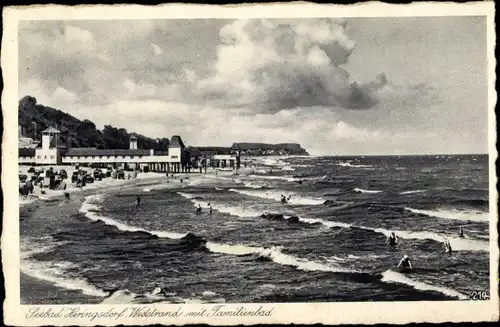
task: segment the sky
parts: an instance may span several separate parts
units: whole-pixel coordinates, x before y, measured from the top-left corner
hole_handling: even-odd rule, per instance
[[[230,146],[234,142],[299,143],[313,155],[488,153],[487,63],[486,22],[484,17],[454,17],[357,18],[341,19],[334,18],[225,20],[209,19],[178,20],[22,21],[19,26],[19,98],[28,95],[34,96],[38,103],[62,110],[80,119],[90,119],[99,129],[108,124],[152,137],[168,137],[179,134],[188,145]]]

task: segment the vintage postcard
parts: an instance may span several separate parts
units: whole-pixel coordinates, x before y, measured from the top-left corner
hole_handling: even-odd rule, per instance
[[[479,322],[499,319],[496,147],[494,2],[469,3],[415,3],[408,5],[373,3],[344,6],[301,3],[262,5],[211,6],[178,4],[158,6],[34,6],[5,8],[1,61],[5,86],[2,96],[3,117],[2,186],[4,194],[2,249],[3,273],[6,281],[5,324],[21,326],[61,325],[235,324],[359,324],[429,322]]]

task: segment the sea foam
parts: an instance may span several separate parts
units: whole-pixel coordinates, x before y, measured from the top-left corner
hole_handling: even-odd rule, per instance
[[[360,168],[371,168],[374,167],[370,165],[352,164],[349,162],[340,162],[336,165],[343,167]]]
[[[65,270],[71,268],[72,264],[68,262],[45,262],[27,259],[21,261],[21,272],[27,275],[40,280],[46,281],[58,287],[70,290],[77,290],[82,292],[82,294],[99,297],[104,297],[108,295],[108,293],[90,284],[85,280],[77,278],[68,278],[67,274]]]
[[[446,209],[428,210],[416,209],[408,207],[405,207],[405,210],[415,213],[434,217],[448,219],[470,221],[489,222],[489,212],[480,211],[476,210],[466,210]]]
[[[462,300],[468,299],[467,296],[453,289],[439,286],[436,286],[413,280],[402,274],[391,270],[388,270],[382,273],[382,281],[388,283],[404,284],[412,287],[415,289],[425,291],[433,291],[438,292],[450,297],[456,297]]]
[[[413,194],[426,192],[426,190],[411,190],[409,191],[404,191],[400,193],[402,195]]]
[[[85,214],[87,218],[88,218],[94,221],[101,221],[107,225],[113,226],[120,230],[130,232],[144,232],[161,237],[169,238],[174,239],[179,239],[185,236],[186,234],[175,233],[162,231],[149,231],[139,227],[131,226],[108,217],[99,214],[99,206],[94,202],[98,201],[102,201],[102,195],[91,195],[86,198],[80,209],[80,212]]]
[[[359,188],[356,188],[352,190],[357,193],[362,193],[373,194],[380,193],[383,191],[377,190],[367,190]]]
[[[318,198],[314,198],[304,197],[295,193],[286,192],[277,190],[269,191],[256,191],[250,190],[230,189],[229,191],[235,192],[240,194],[266,199],[270,199],[279,202],[281,201],[281,195],[284,194],[287,196],[291,195],[291,199],[287,201],[288,204],[301,205],[319,205],[324,204],[326,200]]]
[[[217,211],[221,213],[225,213],[229,214],[233,216],[242,217],[259,217],[262,212],[254,210],[238,206],[230,206],[209,201],[199,201],[194,199],[195,196],[191,194],[180,192],[177,193],[184,197],[192,202],[195,207],[201,206],[202,208],[207,209],[208,203],[210,202],[212,209]]]

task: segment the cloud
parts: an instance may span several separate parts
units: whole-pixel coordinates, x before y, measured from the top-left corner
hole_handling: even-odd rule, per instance
[[[93,34],[89,31],[75,26],[67,25],[64,30],[64,40],[67,45],[76,46],[78,45],[87,46],[93,42]]]
[[[151,44],[151,46],[155,55],[158,56],[162,54],[163,52],[162,48],[159,46],[155,44]]]
[[[485,61],[479,56],[472,57],[475,48],[459,42],[462,34],[457,34],[456,41],[437,42],[433,39],[419,37],[411,44],[404,42],[416,31],[424,36],[425,23],[417,29],[400,25],[398,29],[407,28],[400,44],[389,35],[396,20],[383,19],[366,27],[354,18],[348,25],[343,21],[331,19],[271,20],[163,20],[93,21],[37,21],[21,22],[19,36],[19,98],[29,94],[36,97],[39,103],[65,111],[81,119],[91,119],[99,127],[110,124],[153,137],[168,137],[179,133],[190,145],[228,145],[236,141],[299,142],[313,154],[405,153],[463,151],[484,146],[487,135],[485,113],[487,88],[474,68],[479,71]],[[451,58],[443,55],[450,47],[464,55]],[[435,64],[422,69],[428,61]],[[382,71],[390,74],[390,81]]]
[[[212,75],[198,82],[198,90],[202,99],[220,105],[224,104],[237,107],[250,107],[258,112],[277,112],[283,109],[318,106],[341,107],[347,109],[369,109],[378,103],[377,91],[388,83],[385,75],[380,75],[375,82],[359,85],[349,80],[349,73],[342,67],[348,60],[355,47],[355,43],[345,33],[345,22],[334,19],[277,20],[253,20],[239,20],[226,25],[220,31],[221,44],[217,48],[217,61]]]

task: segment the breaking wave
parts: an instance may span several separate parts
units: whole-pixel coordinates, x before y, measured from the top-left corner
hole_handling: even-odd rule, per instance
[[[406,191],[399,193],[402,195],[410,194],[414,194],[419,193],[426,192],[426,190],[409,190],[411,191]]]
[[[413,280],[402,274],[391,270],[386,270],[388,271],[383,272],[381,281],[384,282],[389,283],[404,284],[412,287],[415,289],[425,291],[433,291],[438,292],[450,297],[454,297],[458,298],[462,300],[468,299],[467,296],[455,290],[448,288],[444,287],[436,286]]]
[[[252,191],[248,190],[228,189],[230,191],[254,197],[273,200],[279,202],[281,201],[281,195],[286,193],[279,191]],[[285,195],[288,196],[287,197],[291,195],[291,198],[287,202],[288,204],[299,205],[319,205],[324,204],[326,200],[324,199],[313,198],[303,197],[294,193],[289,193]]]
[[[108,293],[90,284],[83,279],[77,278],[69,278],[66,271],[74,265],[68,262],[57,262],[41,261],[25,259],[21,260],[21,264],[20,268],[21,272],[31,277],[48,282],[60,288],[76,291],[80,291],[85,295],[100,297],[104,297],[108,295]]]
[[[377,190],[367,190],[359,188],[356,188],[352,190],[357,193],[362,193],[373,194],[380,193],[383,191]]]
[[[226,213],[234,216],[243,217],[257,217],[261,215],[261,212],[236,206],[229,206],[211,202],[212,208],[217,211],[221,213]],[[202,208],[206,208],[207,202],[205,201],[203,202],[196,199],[194,195],[181,192],[178,192],[178,194],[191,201],[195,207],[201,206]]]
[[[264,179],[277,180],[282,180],[290,182],[294,182],[299,181],[301,180],[297,178],[295,178],[284,176],[274,176],[256,175],[249,175],[249,177],[256,178]]]
[[[85,215],[85,216],[94,221],[101,221],[107,225],[113,226],[117,228],[122,231],[131,232],[143,232],[162,237],[177,239],[183,238],[186,234],[173,233],[169,232],[159,231],[148,231],[142,228],[138,227],[131,226],[117,221],[111,218],[103,216],[98,214],[99,206],[95,203],[102,201],[103,198],[102,195],[91,195],[86,198],[81,207],[79,211]]]
[[[428,210],[416,209],[408,207],[405,207],[405,210],[415,213],[439,218],[459,220],[470,221],[489,222],[489,212],[480,211],[476,210],[466,210],[446,209]]]
[[[264,186],[256,184],[249,182],[245,182],[243,183],[245,187],[257,189],[264,188]]]
[[[358,168],[371,168],[374,166],[368,165],[352,164],[349,162],[340,162],[336,164],[339,166],[345,167]]]

